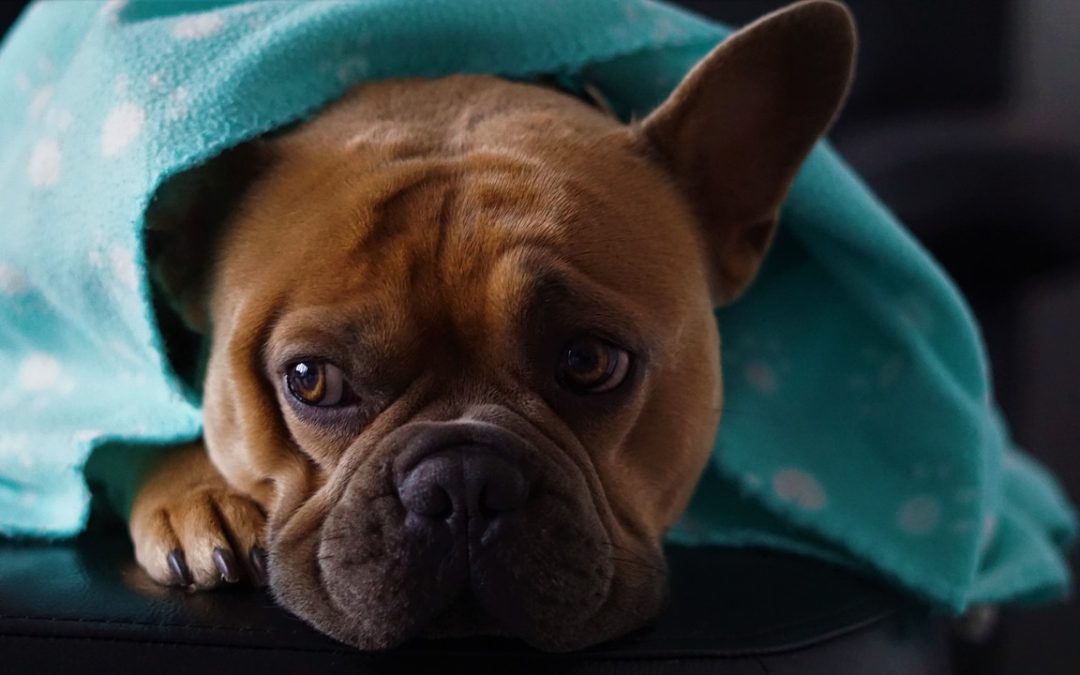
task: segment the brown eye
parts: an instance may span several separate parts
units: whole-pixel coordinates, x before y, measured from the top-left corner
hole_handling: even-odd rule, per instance
[[[346,386],[342,371],[332,364],[318,361],[301,361],[290,366],[286,375],[286,382],[289,392],[301,403],[312,406],[327,407],[343,404],[348,397],[349,391]]]
[[[595,337],[587,336],[575,339],[566,346],[561,356],[558,369],[558,375],[563,386],[580,393],[600,393],[610,391],[623,382],[629,370],[629,354],[624,350],[604,340]]]

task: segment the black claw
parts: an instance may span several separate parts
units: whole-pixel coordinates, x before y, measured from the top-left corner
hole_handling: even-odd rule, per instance
[[[175,580],[183,586],[189,586],[193,584],[193,578],[185,560],[184,552],[179,549],[174,549],[167,554],[167,564],[173,574]]]
[[[252,581],[256,587],[261,587],[267,584],[268,577],[266,569],[266,552],[261,546],[253,546],[250,552],[250,559],[253,576]]]
[[[212,559],[220,574],[223,580],[228,583],[236,583],[240,579],[235,558],[231,550],[220,547],[215,547],[212,554]]]

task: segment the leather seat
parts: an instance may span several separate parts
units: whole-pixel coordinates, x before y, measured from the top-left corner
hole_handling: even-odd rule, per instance
[[[243,588],[196,594],[156,586],[136,567],[125,531],[116,524],[98,522],[76,541],[57,543],[0,541],[0,646],[5,672],[43,674],[55,672],[189,673],[200,668],[216,672],[234,668],[246,672],[377,673],[411,667],[447,671],[499,668],[512,672],[651,673],[863,673],[912,675],[950,672],[942,619],[851,572],[805,558],[758,550],[669,548],[673,583],[671,604],[655,625],[620,640],[578,654],[546,655],[509,640],[419,641],[388,654],[363,654],[326,638],[276,606],[267,594]]]

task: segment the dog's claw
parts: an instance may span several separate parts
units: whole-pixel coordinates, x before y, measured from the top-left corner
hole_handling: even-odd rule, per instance
[[[174,549],[167,554],[166,559],[168,566],[176,580],[183,586],[191,586],[194,582],[192,575],[186,563],[184,552],[179,549]]]
[[[257,587],[261,587],[267,585],[266,558],[266,552],[261,546],[253,546],[250,552],[250,560],[253,577],[252,582]]]
[[[212,554],[212,559],[223,580],[228,583],[237,583],[240,578],[237,569],[237,564],[232,551],[221,547],[215,547]]]

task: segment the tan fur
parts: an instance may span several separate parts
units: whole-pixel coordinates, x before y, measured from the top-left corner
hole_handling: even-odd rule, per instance
[[[210,463],[200,443],[179,448],[167,456],[142,487],[133,505],[130,526],[137,560],[156,582],[172,586],[177,581],[167,563],[167,555],[174,550],[184,551],[196,588],[212,588],[224,582],[211,559],[214,548],[235,549],[246,552],[260,544],[265,521],[262,511],[252,500],[230,488]],[[240,565],[249,565],[241,558]]]
[[[271,584],[282,602],[326,632],[363,647],[388,647],[416,632],[400,614],[354,617],[354,583],[335,579],[326,532],[384,522],[355,500],[376,503],[409,430],[461,420],[510,430],[538,453],[555,491],[565,495],[567,537],[594,548],[568,560],[596,560],[595,603],[584,608],[544,604],[523,586],[522,603],[536,603],[534,633],[520,636],[551,650],[578,647],[632,629],[656,613],[663,597],[662,537],[686,506],[708,457],[722,405],[719,341],[711,310],[745,289],[761,261],[783,196],[801,160],[835,113],[846,87],[853,47],[850,19],[839,4],[805,2],[730,39],[699,66],[665,105],[641,125],[628,127],[566,94],[483,76],[388,81],[361,86],[291,132],[263,143],[266,167],[230,215],[204,280],[208,295],[170,288],[192,325],[209,325],[212,349],[205,385],[205,453],[192,446],[167,462],[142,489],[130,522],[139,561],[157,580],[169,582],[162,552],[183,547],[198,588],[219,583],[206,548],[232,540],[240,560],[256,541],[269,547]],[[558,389],[551,376],[562,324],[616,335],[636,357],[638,377],[617,399],[583,400]],[[329,358],[365,386],[355,426],[328,429],[301,419],[282,393],[282,364],[311,354]],[[471,620],[438,624],[434,633],[497,632],[501,629]],[[744,83],[757,82],[756,96],[739,100]],[[246,517],[220,518],[223,503]],[[259,509],[241,509],[237,495],[246,495]],[[795,86],[802,78],[816,78],[824,87]],[[371,584],[397,584],[389,572]],[[548,299],[552,279],[563,289]]]

